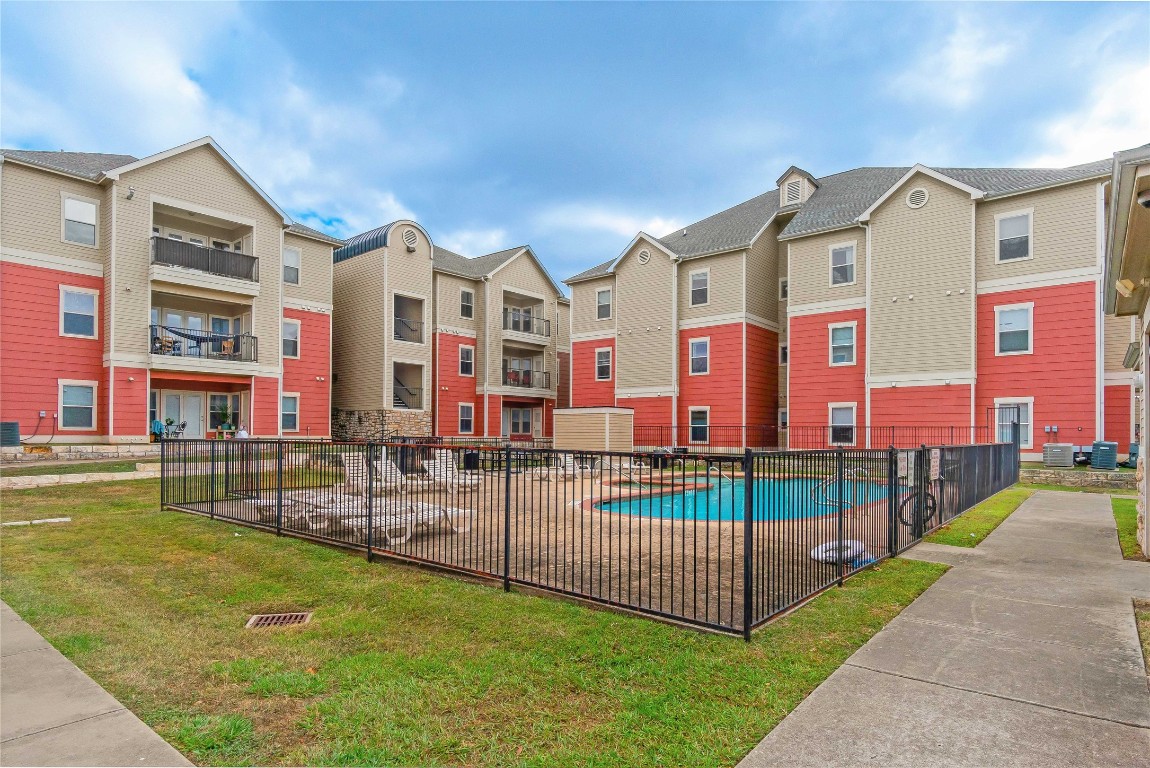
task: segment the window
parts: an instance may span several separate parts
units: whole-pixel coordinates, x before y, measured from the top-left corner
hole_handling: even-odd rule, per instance
[[[785,184],[784,205],[789,205],[801,202],[802,183],[801,179],[792,179]]]
[[[226,242],[217,240],[212,240],[211,246],[214,249],[226,251],[232,250],[230,244]]]
[[[829,326],[830,334],[830,366],[855,365],[855,334],[856,324],[852,322],[843,324],[837,324]]]
[[[709,373],[709,338],[691,339],[689,342],[690,375],[700,375]]]
[[[787,278],[781,278],[779,282],[779,300],[787,300],[789,293],[789,286]]]
[[[281,397],[281,427],[283,431],[299,431],[299,398],[298,394],[290,395],[286,394]]]
[[[300,334],[301,326],[300,321],[294,320],[284,319],[282,323],[282,332],[283,346],[282,353],[285,358],[300,358]]]
[[[474,347],[468,346],[459,346],[459,375],[473,377],[474,375]]]
[[[1016,417],[1019,423],[1020,443],[1020,448],[1029,449],[1033,447],[1032,413],[1033,409],[1033,398],[996,398],[997,422],[998,441],[1007,443],[1012,441],[1012,425]]]
[[[597,291],[596,296],[597,306],[596,313],[596,319],[600,320],[612,318],[612,289],[603,289]]]
[[[458,432],[462,434],[471,434],[474,430],[474,404],[459,404]]]
[[[596,349],[596,380],[601,381],[606,381],[611,379],[612,373],[612,352],[610,348]]]
[[[510,434],[517,435],[531,434],[531,408],[510,408]]]
[[[156,389],[149,392],[149,407],[148,420],[149,430],[151,429],[151,425],[158,419],[158,405],[159,393]]]
[[[233,251],[237,253],[242,253],[244,244],[243,240],[238,240],[233,243]]]
[[[59,428],[63,430],[90,430],[95,429],[95,404],[96,382],[68,381],[61,380],[59,390],[60,415]]]
[[[88,338],[97,338],[96,324],[98,291],[88,289],[60,286],[60,335],[64,336]]]
[[[789,348],[787,344],[781,344],[779,347],[779,365],[789,365]]]
[[[833,403],[829,406],[830,414],[830,443],[836,445],[853,445],[855,441],[855,425],[856,403],[843,404]]]
[[[832,245],[830,250],[831,258],[831,286],[855,284],[855,243]]]
[[[709,442],[709,408],[691,408],[689,411],[689,440],[693,443],[705,443]]]
[[[93,200],[67,195],[63,196],[63,240],[69,242],[81,245],[95,247],[97,243],[97,234],[96,225],[98,210],[98,203]]]
[[[1005,355],[1028,354],[1032,353],[1032,323],[1033,303],[1020,305],[1002,306],[995,308],[996,323],[996,355]]]
[[[788,413],[786,409],[780,409],[778,412],[778,424],[780,429],[786,429],[788,424]]]
[[[209,430],[216,430],[221,428],[225,422],[221,417],[221,411],[226,408],[228,412],[228,423],[232,429],[237,429],[240,416],[240,394],[209,394]]]
[[[283,248],[283,279],[284,283],[296,285],[300,284],[301,258],[301,253],[298,248]]]
[[[1031,248],[1032,230],[1032,211],[1023,211],[1011,213],[1002,214],[995,217],[996,234],[996,254],[999,262],[1027,259],[1032,256]]]
[[[460,315],[462,318],[471,319],[474,317],[474,295],[472,291],[468,290],[461,290],[460,295]]]
[[[690,283],[690,306],[701,306],[709,304],[709,270],[699,270],[689,274]]]

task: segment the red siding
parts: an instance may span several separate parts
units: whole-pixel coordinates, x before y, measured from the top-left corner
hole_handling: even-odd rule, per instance
[[[1105,408],[1104,436],[1106,440],[1119,443],[1119,453],[1126,454],[1133,439],[1133,425],[1131,409],[1131,385],[1111,385],[1104,388]]]
[[[148,411],[148,381],[147,370],[142,368],[114,367],[115,384],[113,397],[115,402],[114,415],[115,437],[145,436],[149,434]]]
[[[614,339],[599,339],[590,341],[574,342],[572,346],[572,407],[616,406],[614,389],[616,364]],[[596,367],[595,350],[607,347],[612,348],[612,378],[607,381],[596,381]]]
[[[502,423],[502,398],[497,395],[489,395],[488,398],[486,412],[484,413],[486,430],[482,435],[494,437],[501,435]]]
[[[971,411],[971,387],[967,385],[948,385],[881,387],[871,387],[871,417],[872,433],[870,447],[881,448],[891,443],[893,436],[896,447],[911,447],[934,441],[966,442],[970,439]],[[916,434],[900,434],[898,430],[883,432],[883,427],[935,427],[933,431]],[[858,425],[862,426],[866,419],[860,405]],[[860,435],[860,446],[866,438]]]
[[[790,319],[789,346],[789,383],[788,396],[789,424],[799,426],[826,426],[829,419],[828,404],[832,402],[856,402],[856,424],[861,425],[865,422],[866,319],[864,310],[851,310],[813,315],[796,316]],[[829,324],[856,321],[856,365],[831,367],[829,363]]]
[[[571,354],[568,352],[557,352],[556,356],[557,394],[557,400],[556,407],[561,408],[566,408],[570,407],[571,384]]]
[[[976,405],[979,424],[985,423],[987,409],[993,407],[995,397],[1034,397],[1033,432],[1033,451],[1038,452],[1047,440],[1045,425],[1058,425],[1060,429],[1056,442],[1090,443],[1095,439],[1096,386],[1096,285],[1090,282],[981,295],[977,299],[978,355]],[[1033,354],[995,356],[996,326],[993,307],[1033,302]]]
[[[284,358],[283,392],[299,393],[299,406],[298,431],[285,432],[285,436],[296,437],[302,436],[319,437],[330,437],[330,395],[331,375],[330,352],[331,317],[323,313],[284,309],[283,314],[286,319],[298,320],[300,324],[300,359]]]
[[[37,430],[39,410],[47,411],[47,417],[40,422],[39,436],[50,436],[53,431],[53,414],[59,413],[58,384],[60,379],[97,381],[97,430],[68,430],[60,434],[71,436],[94,436],[106,433],[108,380],[103,365],[103,278],[4,262],[0,264],[0,368],[0,421],[19,421],[21,435],[28,436]],[[96,323],[98,339],[80,339],[60,336],[60,285],[101,290]]]
[[[474,337],[440,333],[437,337],[436,350],[437,358],[433,373],[435,395],[438,401],[432,405],[437,409],[438,422],[436,434],[443,436],[458,436],[459,403],[474,403],[473,435],[483,435],[482,413],[483,409],[482,397],[477,396],[476,376],[460,376],[459,371],[459,351],[462,346],[475,347],[476,341]],[[473,372],[475,369],[475,358],[473,354]]]
[[[279,381],[276,377],[254,377],[254,390],[251,396],[252,424],[249,425],[249,434],[254,437],[273,437],[278,435],[280,420]]]
[[[689,423],[688,412],[690,408],[709,407],[711,426],[737,426],[743,424],[743,324],[736,323],[681,330],[679,334],[679,381],[680,389],[678,423],[685,425]],[[690,375],[689,346],[691,339],[709,338],[709,373],[704,375]]]
[[[672,422],[672,397],[643,397],[641,398],[623,398],[618,401],[619,407],[630,408],[634,410],[634,426],[654,426],[669,427]]]
[[[777,423],[779,373],[778,364],[778,334],[774,332],[752,324],[747,324],[746,329],[747,354],[746,359],[746,425],[773,425]]]

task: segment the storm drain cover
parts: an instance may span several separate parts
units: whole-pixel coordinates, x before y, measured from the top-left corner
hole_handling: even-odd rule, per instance
[[[313,615],[312,612],[300,613],[264,614],[252,615],[244,628],[259,628],[288,626],[308,623]]]

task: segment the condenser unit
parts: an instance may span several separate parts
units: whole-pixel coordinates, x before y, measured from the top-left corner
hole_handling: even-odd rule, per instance
[[[1065,467],[1069,468],[1074,466],[1074,447],[1072,444],[1056,443],[1046,443],[1043,448],[1043,464],[1047,467]]]

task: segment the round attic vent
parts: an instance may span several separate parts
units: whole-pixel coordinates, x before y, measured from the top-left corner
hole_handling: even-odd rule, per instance
[[[651,255],[649,251],[645,249],[638,252],[637,259],[640,264],[643,265],[647,264],[650,260]]]
[[[914,188],[906,195],[906,203],[910,208],[915,209],[921,208],[927,203],[929,195],[926,189],[922,188]]]
[[[418,237],[414,229],[407,228],[402,234],[402,241],[410,248],[414,248],[418,241]]]

